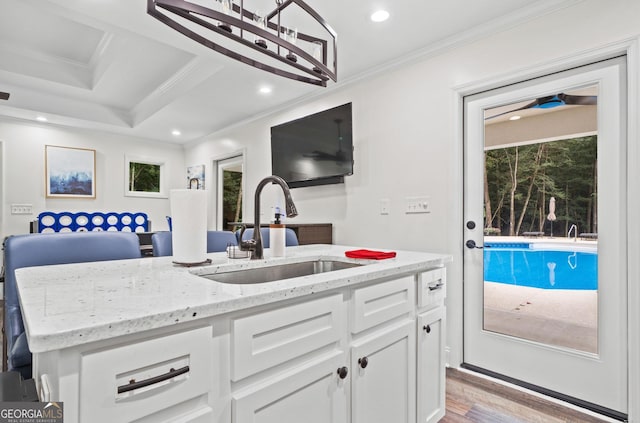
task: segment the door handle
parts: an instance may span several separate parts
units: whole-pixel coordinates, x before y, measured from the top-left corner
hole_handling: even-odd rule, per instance
[[[466,243],[466,247],[470,249],[482,249],[485,247],[479,246],[477,246],[474,240],[467,240]]]

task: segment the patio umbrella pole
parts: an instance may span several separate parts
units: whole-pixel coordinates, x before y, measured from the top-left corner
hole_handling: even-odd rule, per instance
[[[556,201],[554,197],[551,197],[549,203],[549,213],[547,217],[547,218],[550,222],[550,237],[553,238],[553,223],[556,219],[555,211],[556,207]]]

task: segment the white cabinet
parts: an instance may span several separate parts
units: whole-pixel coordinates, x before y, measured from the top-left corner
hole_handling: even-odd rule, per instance
[[[349,389],[348,377],[342,380],[336,370],[344,366],[347,355],[339,350],[332,354],[294,367],[273,377],[264,380],[232,394],[232,419],[234,423],[347,423],[347,401]]]
[[[64,420],[69,423],[84,422],[100,423],[125,422],[147,423],[174,422],[210,422],[214,420],[214,411],[210,400],[211,382],[214,377],[212,370],[213,351],[211,341],[211,326],[184,328],[180,331],[165,332],[120,338],[118,343],[97,343],[34,355],[34,369],[40,383],[41,392],[46,393],[52,401],[64,401]]]
[[[415,312],[415,275],[405,277],[353,289],[351,313],[352,317],[351,367],[352,400],[351,423],[383,422],[408,423],[415,422],[416,381]]]
[[[65,402],[65,422],[127,422],[300,423],[435,423],[444,415],[445,273],[441,268],[417,274],[379,280],[284,302],[249,308],[177,326],[35,355],[34,370],[51,399]]]
[[[342,293],[269,309],[231,319],[231,379],[239,388],[232,389],[231,398],[232,403],[231,418],[233,423],[297,423],[301,421],[313,423],[347,423],[347,401],[349,389],[349,378],[341,379],[337,370],[346,366],[348,359],[345,350],[346,305]]]
[[[276,308],[232,319],[231,330],[231,379],[237,381],[280,364],[286,363],[304,355],[323,348],[338,348],[343,335],[346,320],[342,293],[283,307]]]
[[[352,402],[351,423],[385,422],[402,423],[415,423],[416,380],[415,339],[415,321],[405,320],[392,326],[376,332],[372,335],[353,342],[351,352],[351,366]]]
[[[89,353],[81,355],[80,390],[80,422],[148,421],[153,422],[174,421],[197,422],[212,418],[212,410],[208,403],[208,392],[212,375],[210,370],[211,350],[210,345],[211,329],[206,327]]]
[[[443,305],[418,316],[417,335],[418,350],[417,367],[418,383],[417,387],[418,409],[418,423],[434,423],[440,420],[445,414],[445,341],[445,323],[446,309]]]
[[[351,313],[352,318],[351,327],[351,332],[356,334],[403,316],[408,317],[415,311],[415,275],[405,277],[353,289]]]
[[[232,319],[231,326],[231,378],[240,388],[232,389],[232,423],[297,423],[301,421],[323,423],[366,423],[375,422],[416,423],[416,358],[415,303],[416,279],[414,275],[344,290],[336,295],[272,309]],[[345,324],[347,313],[350,317],[349,325]]]
[[[418,308],[423,309],[428,309],[444,305],[444,300],[446,296],[446,268],[437,268],[417,275],[418,303]]]

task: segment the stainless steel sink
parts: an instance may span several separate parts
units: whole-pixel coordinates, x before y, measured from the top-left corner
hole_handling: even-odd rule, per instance
[[[362,266],[362,264],[332,260],[315,260],[303,262],[260,267],[256,268],[236,270],[223,272],[219,272],[214,274],[202,275],[204,277],[219,282],[233,284],[256,284],[311,275],[321,273],[342,270]]]

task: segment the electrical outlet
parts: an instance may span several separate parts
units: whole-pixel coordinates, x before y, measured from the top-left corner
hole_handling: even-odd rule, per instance
[[[32,204],[11,204],[11,214],[14,215],[29,215],[33,214],[33,208]]]
[[[380,205],[380,214],[383,215],[388,215],[390,212],[390,199],[381,199],[380,202],[379,207]]]
[[[406,205],[405,212],[407,214],[430,213],[429,202],[429,196],[422,196],[420,197],[406,197],[405,200]]]

